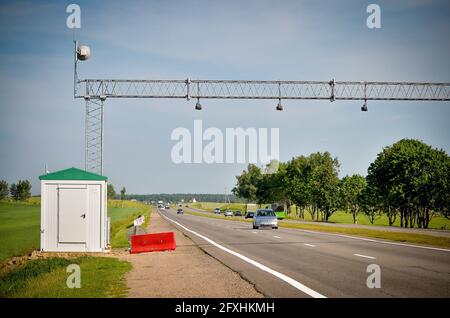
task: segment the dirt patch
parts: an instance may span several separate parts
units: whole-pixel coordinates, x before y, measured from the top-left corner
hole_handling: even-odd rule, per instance
[[[175,251],[157,252],[137,254],[127,254],[122,250],[112,251],[115,256],[132,263],[133,269],[125,276],[129,290],[129,297],[231,297],[242,298],[265,297],[256,290],[253,285],[243,279],[235,272],[204,252],[191,240],[166,221],[162,219],[158,213],[152,213],[150,226],[146,232],[153,233],[171,231],[175,232],[177,247]]]

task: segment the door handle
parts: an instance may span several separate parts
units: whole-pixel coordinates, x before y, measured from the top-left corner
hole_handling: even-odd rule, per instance
[[[86,214],[83,214],[81,216],[84,220],[86,216]]]

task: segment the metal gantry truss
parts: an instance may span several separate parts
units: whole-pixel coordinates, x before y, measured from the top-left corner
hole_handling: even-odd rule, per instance
[[[199,99],[255,99],[278,100],[277,110],[282,110],[281,100],[342,100],[360,100],[365,102],[361,110],[367,110],[367,101],[371,100],[402,101],[450,101],[450,83],[412,82],[334,81],[279,81],[239,80],[167,80],[130,80],[108,79],[91,79],[79,80],[75,78],[75,98],[84,98],[86,102],[86,117],[85,132],[86,136],[85,153],[85,170],[103,174],[104,106],[104,100],[111,98],[160,98],[197,99],[196,109],[201,109]]]
[[[339,81],[276,81],[222,80],[132,80],[94,79],[79,80],[78,85],[86,85],[82,95],[78,94],[75,97],[106,98],[175,98],[188,99],[192,98],[213,99],[284,99],[333,100],[393,100],[416,101],[448,101],[450,97],[450,83],[404,82],[361,82]]]

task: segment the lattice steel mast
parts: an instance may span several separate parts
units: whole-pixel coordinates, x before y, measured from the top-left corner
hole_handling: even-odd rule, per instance
[[[363,81],[293,81],[228,80],[192,80],[188,78],[184,80],[134,80],[112,79],[78,79],[76,68],[77,60],[81,60],[80,55],[80,47],[77,48],[75,41],[76,52],[75,57],[74,98],[82,98],[86,101],[85,146],[85,170],[103,174],[104,108],[104,101],[108,98],[159,98],[198,99],[195,108],[201,110],[200,99],[255,99],[278,100],[277,110],[283,110],[281,100],[328,100],[332,102],[338,100],[359,100],[364,101],[361,111],[367,111],[367,101],[372,100],[411,101],[450,101],[450,83],[416,82],[385,82]],[[90,52],[84,59],[89,58]]]

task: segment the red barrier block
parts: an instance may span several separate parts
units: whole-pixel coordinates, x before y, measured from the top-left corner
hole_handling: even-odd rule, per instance
[[[176,250],[176,245],[175,236],[174,232],[166,232],[162,233],[158,233],[138,235],[131,235],[131,249],[130,253],[135,254],[133,253],[151,252],[155,251]]]

